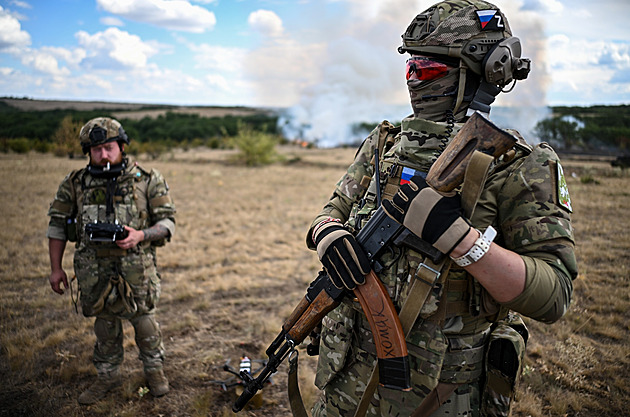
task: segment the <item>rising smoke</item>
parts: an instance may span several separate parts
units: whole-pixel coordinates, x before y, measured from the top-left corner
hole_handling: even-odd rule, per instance
[[[411,113],[404,75],[405,56],[399,55],[396,50],[400,43],[400,36],[416,13],[428,8],[432,3],[425,1],[397,1],[392,0],[372,4],[367,15],[364,7],[357,7],[351,0],[347,6],[350,24],[343,35],[328,41],[322,64],[321,80],[302,88],[298,105],[288,108],[280,119],[280,126],[286,138],[304,140],[324,147],[329,147],[358,142],[368,133],[354,128],[361,123],[377,123],[385,119],[396,123]],[[499,126],[515,128],[525,135],[530,142],[536,142],[532,130],[538,121],[548,116],[550,112],[545,103],[545,94],[549,79],[545,64],[545,38],[542,20],[535,12],[520,10],[520,2],[510,0],[498,4],[507,15],[514,35],[519,37],[523,46],[523,55],[532,59],[532,72],[527,80],[519,82],[510,94],[500,94],[493,107],[491,117]]]

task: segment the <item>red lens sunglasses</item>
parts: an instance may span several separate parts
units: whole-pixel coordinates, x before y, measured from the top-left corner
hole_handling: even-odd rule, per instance
[[[435,79],[444,76],[450,68],[449,66],[443,63],[432,60],[430,58],[417,56],[411,56],[406,62],[406,79],[409,80],[412,75],[415,74],[418,80],[426,81]]]

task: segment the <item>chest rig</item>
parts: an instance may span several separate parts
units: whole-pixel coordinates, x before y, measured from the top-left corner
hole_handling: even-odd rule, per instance
[[[426,254],[407,248],[397,248],[384,255],[381,261],[379,275],[395,304],[401,311],[401,321],[408,320],[413,324],[418,316],[442,326],[448,318],[471,313],[471,309],[478,310],[478,295],[471,277],[462,269],[450,269],[450,261],[437,262]],[[353,207],[348,225],[358,231],[369,219],[371,214],[380,204],[379,198],[391,200],[401,186],[417,175],[425,178],[429,169],[461,127],[449,121],[445,123],[437,123],[407,117],[398,128],[385,121],[379,127],[379,136],[374,145],[374,156],[371,161],[374,172],[372,177],[365,176],[360,183],[368,190],[361,202]],[[467,179],[461,189],[466,216],[470,219],[493,158],[482,155],[471,164]],[[409,299],[417,300],[408,308],[403,308]]]
[[[91,175],[86,168],[71,174],[71,190],[73,199],[76,203],[75,221],[76,225],[76,245],[78,249],[89,247],[98,248],[97,252],[107,256],[107,247],[114,251],[120,251],[113,242],[91,242],[86,232],[86,225],[90,223],[104,223],[130,226],[137,230],[141,230],[149,226],[149,216],[147,194],[148,184],[150,177],[148,173],[138,166],[133,166],[116,177],[106,178]],[[112,253],[108,255],[122,255],[118,253]]]

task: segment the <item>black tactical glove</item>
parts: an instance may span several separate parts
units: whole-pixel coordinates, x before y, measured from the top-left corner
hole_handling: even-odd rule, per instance
[[[464,217],[459,194],[446,197],[429,187],[425,180],[419,176],[413,176],[409,183],[402,185],[391,201],[387,200],[383,201],[383,209],[390,216],[406,227],[413,233],[432,245],[445,254],[449,254],[466,235],[471,227]]]
[[[366,255],[356,241],[353,235],[348,232],[338,221],[331,220],[327,220],[315,227],[313,234],[313,239],[316,245],[318,256],[334,285],[338,288],[346,288],[352,290],[358,285],[365,283],[365,277],[370,271],[370,262]]]

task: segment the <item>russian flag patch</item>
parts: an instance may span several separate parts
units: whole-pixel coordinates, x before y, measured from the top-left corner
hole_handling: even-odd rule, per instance
[[[500,11],[495,9],[493,10],[480,10],[476,11],[482,30],[504,30],[504,24],[502,19],[502,15],[498,12]]]
[[[415,169],[411,168],[403,167],[403,171],[400,175],[400,185],[407,184],[408,184],[415,175],[419,175],[423,177],[423,178],[427,175],[422,172],[416,171]]]
[[[400,185],[403,185],[409,183],[411,179],[415,174],[416,176],[416,170],[407,167],[403,167],[403,169],[401,175]]]

